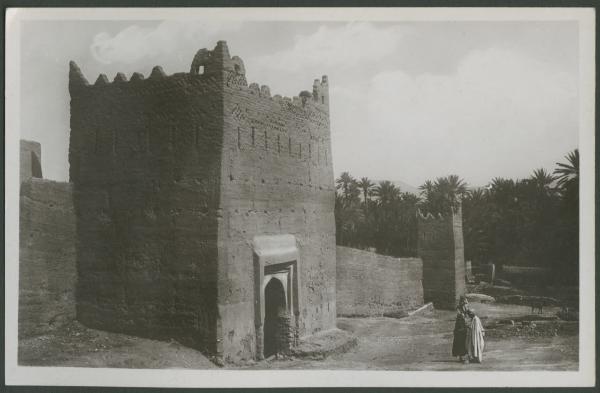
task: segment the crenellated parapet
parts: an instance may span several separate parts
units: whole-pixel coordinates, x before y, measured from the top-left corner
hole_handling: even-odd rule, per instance
[[[314,80],[312,91],[303,90],[297,96],[289,97],[283,97],[277,94],[272,96],[270,86],[252,83],[248,86],[244,61],[239,56],[230,56],[226,41],[219,41],[213,50],[201,49],[195,54],[188,73],[182,72],[168,75],[161,66],[155,66],[147,78],[139,72],[134,72],[129,79],[124,73],[118,72],[111,82],[107,75],[101,74],[97,77],[94,83],[90,84],[75,61],[70,61],[69,84],[69,89],[72,96],[82,92],[91,92],[101,88],[122,88],[139,89],[140,92],[149,91],[149,87],[158,82],[163,82],[168,85],[172,81],[176,81],[175,86],[183,84],[187,81],[198,88],[202,88],[198,82],[222,83],[228,87],[237,88],[244,91],[248,91],[259,99],[275,101],[286,107],[314,108],[323,113],[328,113],[329,97],[328,79],[326,75]]]
[[[225,41],[219,41],[213,50],[201,49],[193,57],[189,71],[168,74],[158,65],[147,76],[140,73],[108,75],[100,74],[91,85],[74,62],[70,63],[69,79],[70,103],[70,179],[73,184],[78,246],[77,319],[88,326],[155,338],[176,338],[179,342],[204,351],[227,362],[263,357],[263,344],[270,333],[262,328],[264,320],[253,312],[260,303],[262,286],[254,278],[281,274],[266,265],[254,264],[253,239],[267,235],[281,236],[298,246],[295,260],[282,260],[295,288],[312,288],[294,292],[293,327],[300,337],[335,327],[335,255],[334,186],[329,117],[327,76],[315,81],[312,89],[301,90],[294,98],[273,94],[269,86],[247,82],[244,61],[230,54]]]

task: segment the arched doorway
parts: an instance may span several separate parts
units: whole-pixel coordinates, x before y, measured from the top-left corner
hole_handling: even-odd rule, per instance
[[[264,332],[264,356],[268,357],[274,354],[288,352],[290,348],[290,316],[287,307],[285,290],[281,281],[276,278],[271,278],[265,288],[265,309]]]

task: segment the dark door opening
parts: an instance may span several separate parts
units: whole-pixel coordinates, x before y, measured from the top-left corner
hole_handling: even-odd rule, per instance
[[[265,289],[265,310],[264,333],[264,356],[268,357],[274,354],[289,352],[290,347],[290,316],[286,306],[286,300],[284,286],[277,278],[271,278]]]

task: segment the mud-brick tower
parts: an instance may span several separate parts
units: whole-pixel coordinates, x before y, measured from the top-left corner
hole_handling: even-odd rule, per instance
[[[426,302],[433,302],[436,308],[449,309],[456,307],[459,297],[466,293],[464,250],[462,223],[462,208],[460,203],[457,208],[447,215],[434,216],[430,214],[424,215],[419,212],[417,213],[418,237],[418,254],[423,262],[423,282],[424,298]]]
[[[333,176],[330,138],[328,82],[326,77],[314,81],[312,92],[304,91],[292,99],[271,95],[268,87],[247,83],[242,59],[230,55],[226,42],[220,41],[213,50],[202,49],[195,55],[189,73],[166,74],[156,66],[147,79],[135,72],[129,80],[119,72],[111,83],[103,74],[90,86],[75,63],[70,64],[69,88],[71,96],[70,178],[74,185],[74,201],[77,218],[77,318],[87,326],[143,336],[175,339],[216,356],[229,363],[286,350],[297,338],[335,327],[335,241]]]

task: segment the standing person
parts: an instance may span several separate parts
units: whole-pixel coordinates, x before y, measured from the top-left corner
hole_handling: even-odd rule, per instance
[[[458,357],[463,363],[468,363],[468,355],[466,343],[467,329],[467,321],[468,301],[464,295],[459,298],[459,303],[457,307],[457,313],[454,330],[454,334],[452,350],[452,356]]]
[[[483,352],[485,343],[484,338],[485,332],[483,328],[480,320],[475,314],[472,310],[468,310],[467,314],[471,319],[470,326],[469,324],[468,329],[466,340],[466,346],[469,360],[474,362],[481,363],[483,358]]]

